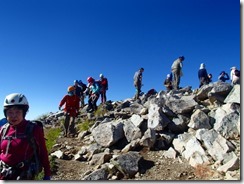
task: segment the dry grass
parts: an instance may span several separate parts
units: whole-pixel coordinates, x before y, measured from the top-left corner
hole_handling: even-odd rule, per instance
[[[194,174],[196,174],[194,175],[200,178],[205,179],[206,179],[206,180],[213,177],[215,173],[210,167],[209,165],[197,165],[195,168]]]

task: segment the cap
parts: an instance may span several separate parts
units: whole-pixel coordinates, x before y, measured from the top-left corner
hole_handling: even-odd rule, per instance
[[[236,66],[234,66],[229,69],[233,70],[231,69],[236,69]]]

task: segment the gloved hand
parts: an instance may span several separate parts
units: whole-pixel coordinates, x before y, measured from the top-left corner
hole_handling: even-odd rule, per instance
[[[49,176],[45,176],[44,175],[43,180],[51,180],[51,177]]]
[[[61,106],[59,106],[58,109],[61,110]]]

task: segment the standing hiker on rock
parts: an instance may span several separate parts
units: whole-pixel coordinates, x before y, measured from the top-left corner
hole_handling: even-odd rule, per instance
[[[101,95],[101,103],[103,104],[107,101],[106,92],[108,89],[108,81],[106,77],[105,78],[103,74],[100,74],[100,80],[99,80],[101,87],[101,91],[100,89]]]
[[[166,91],[168,92],[172,90],[173,88],[172,82],[170,74],[167,74],[166,79],[164,81],[164,86],[166,87]]]
[[[230,78],[228,74],[224,71],[222,71],[219,76],[218,79],[219,81],[226,82],[226,80],[229,80]]]
[[[135,100],[138,100],[139,98],[140,92],[141,94],[142,80],[142,73],[144,72],[144,68],[140,68],[137,72],[136,71],[133,78],[134,80],[134,85],[136,89],[136,93],[134,97]]]
[[[74,83],[75,93],[79,98],[81,102],[81,99],[83,95],[82,89],[79,85],[79,84],[78,80],[74,80]]]
[[[1,127],[0,135],[1,139],[0,146],[1,151],[0,156],[0,180],[34,180],[43,167],[44,169],[44,176],[43,180],[50,180],[51,173],[49,160],[48,153],[45,142],[43,127],[36,124],[32,122],[26,120],[25,117],[29,109],[29,104],[26,97],[23,94],[17,93],[7,95],[4,101],[4,108],[3,112],[8,122]]]
[[[88,103],[87,112],[91,113],[92,112],[96,111],[97,109],[97,104],[96,104],[99,98],[100,94],[100,86],[98,81],[95,81],[95,79],[91,77],[88,77],[87,80],[88,84],[87,89],[87,91],[89,91],[88,99]]]
[[[240,84],[240,71],[234,66],[230,68],[231,72],[230,73],[231,84],[234,85],[236,84]]]
[[[74,86],[69,86],[67,90],[68,94],[64,96],[59,105],[59,110],[61,110],[62,106],[65,105],[64,109],[63,109],[65,113],[64,131],[64,136],[67,137],[74,137],[76,133],[75,128],[75,118],[78,116],[79,112],[80,104],[80,100],[78,96],[76,95],[75,94],[75,90]]]
[[[209,84],[210,80],[208,74],[204,63],[202,63],[201,62],[200,67],[198,71],[198,76],[200,84],[199,87],[200,88],[204,85]]]
[[[185,58],[183,57],[185,56],[180,56],[179,58],[174,61],[171,67],[171,70],[173,74],[173,85],[174,89],[179,89],[180,80],[181,76],[183,76],[182,68],[183,66],[182,62],[183,62]]]

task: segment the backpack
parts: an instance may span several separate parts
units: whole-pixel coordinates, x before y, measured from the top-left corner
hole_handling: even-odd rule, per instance
[[[42,166],[40,162],[39,155],[39,149],[37,148],[37,144],[34,138],[33,134],[33,130],[35,126],[39,126],[42,127],[43,132],[43,125],[41,121],[35,120],[33,121],[28,121],[23,138],[27,138],[29,143],[33,149],[34,150],[34,154],[32,159],[30,161],[30,165],[28,170],[27,173],[29,172],[33,177],[42,171]],[[10,126],[11,125],[7,122],[1,127],[0,131],[1,137],[1,142],[4,138],[5,139],[6,134]]]
[[[234,72],[235,76],[240,77],[240,71],[236,69]]]

